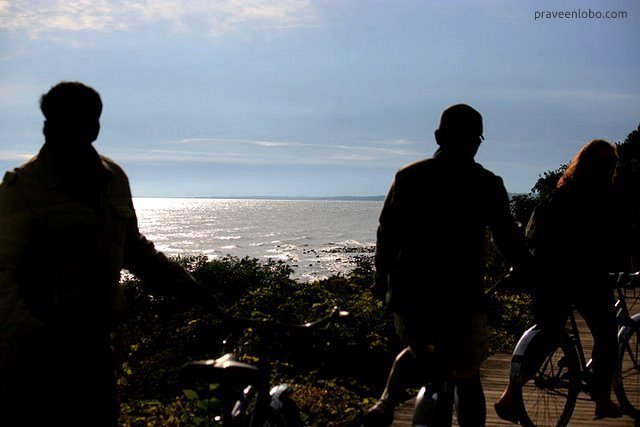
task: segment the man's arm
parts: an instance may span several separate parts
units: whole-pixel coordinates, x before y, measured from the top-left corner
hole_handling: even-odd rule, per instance
[[[517,268],[522,265],[528,257],[528,253],[523,231],[518,226],[511,214],[509,206],[509,199],[508,194],[500,177],[495,177],[495,181],[491,194],[492,199],[490,205],[492,208],[489,225],[492,233],[492,239],[500,252],[506,259],[509,265]]]
[[[44,324],[28,310],[23,299],[20,294],[16,273],[23,258],[24,253],[31,231],[31,215],[20,193],[16,188],[16,183],[11,182],[18,179],[11,172],[5,176],[5,181],[0,186],[0,359],[9,342],[24,335],[28,335]]]
[[[134,215],[128,220],[125,239],[123,267],[147,282],[152,291],[164,295],[172,295],[184,300],[202,301],[203,299],[208,298],[208,294],[203,286],[197,282],[189,272],[175,262],[170,260],[162,253],[157,251],[153,243],[145,238],[139,231],[137,219],[131,198],[128,182],[125,181],[129,198],[130,207]]]
[[[396,224],[396,209],[396,183],[394,182],[391,187],[385,200],[383,208],[380,216],[376,242],[375,261],[376,272],[374,285],[371,290],[374,296],[380,299],[384,299],[389,287],[389,276],[397,259],[398,251]]]

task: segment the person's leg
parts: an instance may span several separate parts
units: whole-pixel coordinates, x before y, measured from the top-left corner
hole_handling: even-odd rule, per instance
[[[393,364],[384,390],[381,399],[389,402],[396,406],[405,396],[406,390],[412,382],[411,379],[415,378],[417,371],[415,358],[409,347],[405,347],[397,356]]]
[[[604,289],[600,292],[594,291],[589,295],[580,299],[577,305],[578,310],[585,320],[592,334],[594,342],[592,357],[593,380],[591,397],[596,404],[596,417],[600,418],[609,417],[618,417],[622,415],[622,409],[611,398],[612,385],[616,364],[617,334],[612,291]]]
[[[455,405],[457,409],[457,415],[458,421],[461,427],[481,427],[485,425],[486,419],[486,402],[481,382],[479,373],[467,378],[458,378],[454,380],[455,388]]]
[[[393,420],[393,416],[395,408],[405,396],[406,389],[417,372],[416,367],[415,359],[408,346],[399,353],[394,361],[389,374],[385,388],[379,400],[369,409],[365,415],[365,426],[378,426],[389,425]]]
[[[118,419],[118,408],[115,373],[114,368],[114,358],[110,348],[101,346],[93,349],[89,354],[85,354],[84,360],[75,359],[74,366],[69,367],[76,370],[75,381],[82,391],[81,395],[76,396],[68,405],[69,412],[73,413],[75,407],[75,417],[68,417],[67,427],[91,425],[97,427],[113,427],[117,425]]]
[[[515,400],[515,384],[510,380],[498,401],[494,405],[494,409],[499,418],[515,423],[519,423],[519,413],[518,404]]]
[[[537,341],[529,345],[527,349],[527,364],[530,368],[531,375],[546,356],[546,344],[550,342],[548,337],[553,334],[564,330],[570,307],[567,294],[558,291],[559,287],[555,286],[536,288],[533,297],[533,310],[535,321],[539,328],[545,330],[545,336],[539,336]],[[517,424],[521,409],[515,395],[516,385],[510,380],[498,401],[493,405],[498,417]]]
[[[9,425],[19,427],[62,425],[69,427],[83,426],[112,427],[117,426],[118,408],[116,399],[115,378],[113,368],[113,359],[106,336],[96,340],[86,336],[76,336],[68,337],[60,333],[49,335],[42,334],[22,349],[11,365],[12,370],[0,385],[0,425]]]
[[[118,419],[118,405],[116,395],[116,382],[114,368],[114,359],[108,335],[90,336],[86,334],[66,337],[60,341],[64,350],[56,361],[49,366],[55,379],[48,388],[49,392],[49,400],[57,419],[60,419],[65,427],[82,427],[90,425],[96,427],[113,427],[117,425]],[[61,393],[61,390],[73,390],[73,394]]]
[[[416,328],[417,326],[416,321],[399,315],[394,315],[394,326],[399,338],[408,346],[397,355],[389,373],[386,385],[381,397],[365,414],[363,423],[365,427],[389,426],[392,422],[395,408],[403,398],[407,387],[412,383],[416,383],[415,378],[421,376],[416,361],[416,355],[412,348],[421,347],[418,343]]]
[[[442,381],[435,379],[430,383],[426,384],[420,391],[417,397],[412,422],[412,426],[423,427],[449,427],[452,425],[453,405],[453,383]]]
[[[472,317],[467,325],[461,328],[458,342],[453,343],[453,384],[455,388],[455,405],[460,426],[467,427],[484,426],[486,421],[486,402],[480,378],[480,367],[488,352],[488,346],[489,334],[486,314],[478,313]]]

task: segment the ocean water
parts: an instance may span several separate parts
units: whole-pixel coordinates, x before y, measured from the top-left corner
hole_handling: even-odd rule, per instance
[[[167,255],[195,255],[202,254],[214,258],[230,255],[241,257],[248,256],[265,260],[270,259],[283,260],[294,268],[294,277],[303,281],[326,277],[333,274],[350,272],[354,265],[354,256],[373,254],[378,217],[382,206],[382,201],[285,200],[161,198],[133,198],[141,232],[155,243],[156,247]]]

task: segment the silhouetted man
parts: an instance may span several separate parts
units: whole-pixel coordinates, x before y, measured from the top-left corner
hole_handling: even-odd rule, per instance
[[[6,174],[0,189],[0,425],[7,426],[114,426],[118,422],[113,358],[109,338],[116,310],[123,304],[119,283],[120,271],[124,267],[154,285],[153,291],[200,297],[203,291],[189,274],[156,250],[139,232],[127,177],[113,161],[98,154],[91,144],[99,134],[102,104],[99,94],[93,89],[77,82],[61,82],[41,97],[40,107],[45,117],[44,128],[45,142],[38,155],[22,166]]]
[[[479,367],[486,353],[488,336],[486,320],[483,286],[485,240],[487,226],[491,230],[497,246],[514,261],[525,253],[524,243],[510,214],[508,196],[501,179],[473,160],[482,140],[483,126],[481,115],[468,105],[459,104],[444,110],[435,137],[439,148],[433,157],[404,167],[397,173],[382,210],[377,237],[375,295],[386,299],[393,313],[397,334],[408,346],[396,359],[382,397],[366,416],[366,425],[391,425],[393,411],[404,389],[406,377],[413,373],[414,357],[421,384],[430,383],[428,398],[435,408],[430,412],[428,425],[442,426],[451,424],[451,387],[455,386],[459,422],[463,427],[484,425],[486,413],[484,396],[479,376]]]

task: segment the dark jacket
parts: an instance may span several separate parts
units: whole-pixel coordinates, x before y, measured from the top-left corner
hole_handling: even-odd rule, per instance
[[[105,335],[111,328],[114,314],[123,302],[119,282],[121,269],[125,268],[147,280],[159,292],[197,291],[198,286],[190,275],[155,249],[153,244],[140,234],[126,174],[114,162],[92,151],[92,163],[74,170],[61,167],[46,144],[40,153],[24,165],[7,174],[0,188],[0,376],[4,367],[3,356],[13,345],[40,330],[55,331],[70,336]]]
[[[537,207],[527,227],[527,237],[534,254],[537,274],[535,287],[546,287],[565,291],[570,294],[576,292],[583,292],[594,286],[606,287],[608,271],[616,271],[620,266],[620,261],[628,246],[623,237],[627,234],[624,230],[627,224],[614,193],[596,194],[592,192],[557,190],[550,199],[543,202]]]
[[[483,302],[483,277],[485,265],[485,247],[487,226],[492,231],[494,240],[505,255],[514,259],[524,254],[524,243],[510,214],[508,196],[501,179],[470,159],[461,159],[440,150],[433,157],[404,167],[397,173],[382,210],[377,236],[376,257],[376,287],[388,286],[388,300],[391,310],[398,314],[412,316],[431,316],[438,319],[444,310],[451,309],[458,313],[472,312],[480,309]]]

